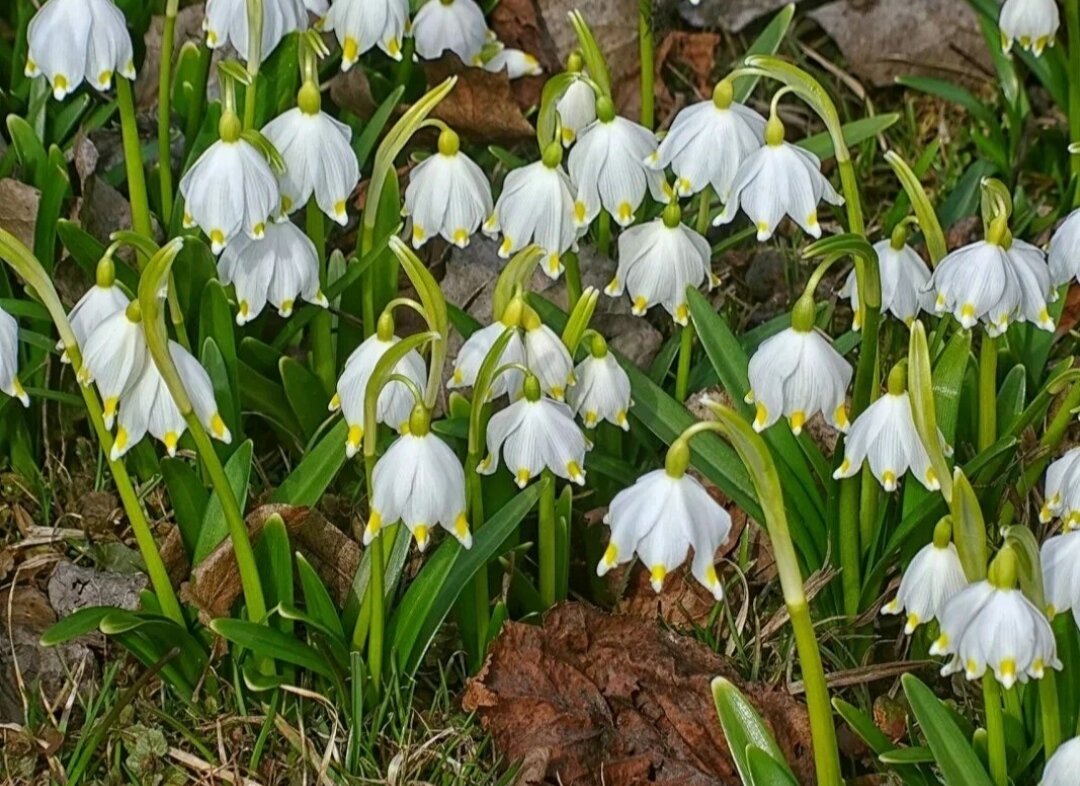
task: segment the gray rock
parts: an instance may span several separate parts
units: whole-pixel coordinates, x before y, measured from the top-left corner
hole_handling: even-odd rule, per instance
[[[121,574],[96,570],[92,568],[79,566],[69,562],[60,562],[49,579],[47,590],[49,602],[58,615],[62,617],[80,609],[91,606],[108,605],[131,610],[137,608],[139,592],[148,585],[144,574]]]
[[[731,32],[738,32],[758,19],[775,12],[789,4],[792,0],[703,0],[696,6],[686,0],[680,0],[678,7],[681,15],[689,24],[699,27],[720,27]]]

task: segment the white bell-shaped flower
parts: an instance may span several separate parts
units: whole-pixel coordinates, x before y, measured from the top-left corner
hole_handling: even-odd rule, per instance
[[[926,264],[914,249],[905,242],[906,233],[902,227],[898,227],[891,240],[878,241],[873,247],[878,259],[881,290],[881,310],[888,312],[909,326],[921,310],[932,311],[934,298],[926,292],[931,273]],[[839,294],[849,298],[853,312],[853,330],[860,330],[862,322],[856,274],[854,268],[849,274]]]
[[[271,303],[282,317],[290,317],[298,297],[325,309],[330,304],[320,289],[318,252],[313,242],[293,222],[269,223],[262,239],[253,240],[244,235],[236,236],[225,248],[218,261],[218,276],[222,283],[235,285],[238,304],[237,325],[243,325],[259,316],[267,302]]]
[[[710,186],[724,204],[728,202],[732,186],[742,163],[763,144],[766,121],[758,112],[733,100],[733,84],[724,79],[716,85],[712,99],[696,103],[680,111],[656,151],[646,158],[646,165],[661,171],[670,166],[675,176],[674,190],[681,197],[687,197]]]
[[[137,380],[121,401],[117,418],[118,426],[110,457],[115,462],[143,439],[147,433],[164,444],[169,455],[175,455],[179,439],[186,432],[187,424],[153,360],[147,360]],[[231,442],[231,435],[218,410],[210,377],[197,359],[176,342],[170,341],[169,346],[171,356],[196,416],[212,437],[227,444]]]
[[[29,398],[18,377],[18,324],[14,318],[0,307],[0,391],[7,395],[20,401],[24,407],[29,407]]]
[[[714,562],[716,551],[727,541],[731,527],[731,516],[710,495],[700,482],[686,472],[690,456],[687,443],[680,438],[669,448],[665,468],[652,471],[639,478],[633,486],[618,493],[612,501],[604,520],[611,530],[610,541],[597,568],[597,574],[603,577],[612,567],[629,562],[636,554],[650,571],[652,588],[659,594],[666,575],[686,561],[689,550],[693,549],[692,574],[719,602],[723,597],[723,586],[716,573]]]
[[[458,352],[447,388],[452,389],[474,386],[482,364],[498,340],[509,328],[512,332],[498,362],[498,367],[505,369],[494,378],[487,392],[487,399],[492,400],[506,394],[514,399],[522,387],[523,373],[517,366],[522,366],[526,363],[525,347],[520,328],[522,308],[520,302],[514,301],[504,312],[500,319],[470,335]]]
[[[248,60],[249,32],[247,9],[247,0],[207,0],[203,25],[207,46],[212,50],[230,43],[243,60]],[[262,0],[263,19],[262,24],[261,58],[265,61],[287,34],[308,29],[308,11],[303,0]]]
[[[610,99],[602,96],[596,100],[597,120],[582,131],[569,155],[568,170],[577,192],[574,208],[574,220],[579,227],[587,227],[603,208],[623,227],[630,226],[648,191],[656,201],[668,202],[671,196],[662,172],[647,167],[644,160],[656,149],[656,139],[653,133],[639,124],[617,115]]]
[[[852,477],[860,471],[864,462],[868,462],[872,472],[888,493],[896,490],[898,481],[908,470],[930,491],[941,488],[928,454],[915,427],[909,394],[906,389],[906,368],[899,364],[889,375],[888,391],[864,410],[851,425],[844,447],[844,460],[832,476],[837,479]]]
[[[376,46],[396,61],[402,59],[402,42],[408,27],[409,0],[334,0],[323,20],[322,29],[334,32],[342,51],[341,69],[348,72],[360,56]]]
[[[475,63],[487,39],[488,28],[482,9],[474,0],[427,0],[415,15],[412,27],[416,52],[420,58],[431,60],[441,58],[446,51],[454,52],[467,66]]]
[[[943,519],[936,527],[933,541],[916,553],[903,575],[896,597],[881,608],[883,614],[896,615],[907,611],[905,633],[911,635],[918,626],[939,618],[947,602],[968,584],[956,548],[951,542],[952,528],[948,519]]]
[[[542,391],[558,401],[563,401],[568,387],[572,386],[576,382],[572,357],[559,335],[542,323],[534,310],[527,308],[523,320],[523,341],[527,367],[539,379]]]
[[[509,80],[513,80],[528,76],[537,76],[542,74],[543,70],[538,59],[532,55],[519,49],[505,47],[500,49],[484,62],[483,67],[487,71],[497,73],[501,71],[506,72]]]
[[[115,312],[100,323],[87,338],[82,348],[83,363],[77,377],[82,385],[96,383],[103,400],[104,425],[108,429],[112,428],[121,398],[129,393],[141,375],[149,357],[146,341],[141,322],[141,312],[137,301],[133,301],[125,309]]]
[[[1080,530],[1073,529],[1049,538],[1041,545],[1041,562],[1048,615],[1052,617],[1057,614],[1072,611],[1080,625]]]
[[[626,431],[630,429],[627,413],[631,405],[631,385],[628,375],[609,350],[605,341],[599,334],[593,334],[589,354],[575,369],[576,384],[567,391],[567,400],[576,415],[580,417],[587,428],[596,428],[601,421],[607,421]]]
[[[78,346],[84,347],[88,337],[105,318],[127,307],[130,300],[115,283],[115,265],[111,257],[107,256],[100,260],[96,272],[96,283],[79,300],[69,313],[68,319]],[[57,342],[57,349],[61,350],[61,362],[66,363],[70,362],[63,340]]]
[[[267,222],[280,205],[278,181],[262,153],[240,136],[240,121],[233,111],[225,111],[220,122],[220,140],[209,147],[181,179],[179,189],[185,200],[184,228],[200,227],[210,240],[212,252],[219,255],[228,242],[242,232],[255,240],[264,236]]]
[[[1065,528],[1070,529],[1080,526],[1080,447],[1074,447],[1049,465],[1047,470],[1043,505],[1039,515],[1040,521],[1046,523],[1055,518],[1062,518]]]
[[[498,469],[500,451],[519,488],[523,488],[546,468],[556,475],[580,485],[585,484],[584,459],[590,444],[574,420],[572,411],[568,405],[542,395],[539,381],[534,375],[527,375],[523,383],[523,396],[506,408],[492,416],[487,429],[487,442],[488,454],[478,467],[480,474],[491,475]]]
[[[1008,54],[1014,42],[1019,43],[1020,47],[1033,53],[1038,58],[1047,46],[1053,46],[1060,21],[1059,13],[1056,0],[1005,0],[1001,8],[998,22],[1004,51]]]
[[[849,423],[845,405],[846,393],[853,371],[851,365],[834,349],[826,336],[813,327],[814,303],[804,296],[796,305],[792,318],[792,326],[765,340],[750,359],[748,373],[750,388],[745,400],[756,405],[756,415],[752,425],[758,433],[776,422],[782,415],[787,418],[793,432],[799,435],[805,422],[819,412],[838,430],[846,433]]]
[[[471,548],[472,538],[466,516],[465,477],[461,462],[447,444],[430,431],[430,413],[418,403],[410,415],[408,432],[397,438],[375,465],[372,477],[371,512],[363,537],[364,545],[368,545],[380,532],[383,527],[401,521],[411,531],[420,552],[426,551],[433,526],[440,526],[453,535],[466,549]]]
[[[581,57],[575,53],[569,57],[567,72],[578,74],[578,78],[573,79],[556,103],[556,112],[559,118],[561,139],[564,146],[568,147],[575,142],[579,134],[588,126],[596,120],[596,94],[593,88],[585,78],[582,69]]]
[[[390,314],[383,314],[378,321],[377,331],[351,353],[339,378],[336,392],[329,405],[330,411],[341,410],[348,426],[346,441],[346,456],[352,458],[360,450],[364,433],[364,402],[369,381],[377,364],[386,352],[400,340],[394,333],[394,323]],[[406,384],[398,380],[391,380],[381,389],[376,405],[376,421],[400,431],[406,426],[415,402],[414,394]],[[413,349],[395,366],[394,374],[403,376],[421,390],[425,387],[427,372],[423,358]]]
[[[1031,678],[1040,679],[1048,668],[1060,669],[1062,665],[1057,657],[1055,637],[1047,619],[1016,587],[1016,557],[1010,546],[1004,546],[992,563],[988,579],[967,586],[948,601],[939,617],[941,633],[930,649],[930,654],[953,656],[942,669],[942,675],[963,671],[969,680],[978,679],[989,669],[1005,689]]]
[[[1080,770],[1080,737],[1075,737],[1061,744],[1045,765],[1039,786],[1074,786],[1077,779],[1077,774]]]
[[[965,329],[971,329],[981,320],[990,336],[1001,335],[1012,321],[1032,321],[1041,329],[1053,331],[1054,324],[1047,307],[1047,300],[1053,298],[1049,270],[1039,249],[1023,241],[1011,239],[1003,221],[994,221],[985,240],[967,245],[948,254],[936,267],[930,278],[929,285],[935,293],[934,308],[937,313],[952,313]]]
[[[504,180],[503,189],[490,216],[483,225],[484,233],[493,236],[503,234],[498,253],[501,258],[508,258],[515,252],[533,243],[543,249],[545,257],[541,267],[552,279],[559,278],[564,268],[560,255],[576,247],[577,240],[582,230],[575,223],[573,186],[561,166],[562,148],[554,142],[545,151],[542,160],[510,171]]]
[[[412,169],[404,197],[403,215],[412,219],[412,245],[418,249],[432,237],[440,236],[462,249],[468,245],[471,237],[493,210],[491,187],[481,168],[460,150],[460,141],[457,134],[446,128],[439,136],[437,153],[424,160]]]
[[[698,287],[707,280],[710,290],[718,281],[711,271],[711,248],[706,238],[681,222],[681,211],[677,203],[667,205],[661,216],[652,221],[623,231],[618,238],[619,261],[615,276],[604,290],[608,296],[619,297],[626,290],[630,295],[633,315],[643,316],[650,307],[659,304],[669,313],[677,324],[685,326],[689,319],[687,287]]]
[[[285,164],[285,171],[280,180],[281,213],[286,215],[304,207],[313,195],[321,211],[342,226],[347,223],[347,201],[360,179],[359,164],[351,145],[351,128],[321,111],[318,86],[308,81],[300,90],[297,107],[282,114],[263,127],[263,134],[279,152]]]
[[[1060,286],[1075,280],[1080,281],[1080,209],[1072,211],[1055,231],[1048,245],[1048,260],[1053,286]]]
[[[784,127],[775,114],[767,121],[764,145],[748,155],[740,167],[723,210],[713,222],[718,226],[732,222],[740,206],[756,227],[758,241],[764,241],[770,238],[786,214],[806,232],[816,238],[821,236],[817,207],[822,200],[834,205],[842,205],[844,201],[820,170],[820,160],[808,151],[784,141]]]
[[[32,78],[44,74],[51,87],[56,100],[62,100],[84,81],[101,91],[110,89],[115,74],[132,81],[136,78],[131,39],[123,13],[111,0],[47,0],[33,16],[27,30],[28,57],[25,67],[25,75]]]

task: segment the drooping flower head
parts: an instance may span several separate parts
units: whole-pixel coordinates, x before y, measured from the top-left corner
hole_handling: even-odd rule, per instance
[[[1080,209],[1072,211],[1056,230],[1051,238],[1048,249],[1048,260],[1053,286],[1060,286],[1075,280],[1080,281]]]
[[[141,375],[148,360],[148,350],[142,324],[141,310],[137,301],[132,301],[126,308],[113,313],[100,322],[86,340],[82,348],[83,363],[78,375],[80,383],[84,385],[96,383],[103,400],[103,414],[105,427],[111,430],[122,397],[128,395]]]
[[[979,322],[983,323],[989,336],[1003,334],[1011,322],[1034,322],[1040,329],[1052,331],[1055,325],[1048,311],[1047,301],[1055,299],[1056,293],[1051,287],[1051,276],[1041,250],[1026,242],[1012,238],[1003,218],[996,218],[991,224],[985,240],[967,245],[948,254],[937,266],[930,278],[929,284],[935,294],[934,308],[937,313],[952,313],[965,329],[969,329]]]
[[[888,312],[909,326],[921,310],[932,311],[934,297],[926,291],[931,272],[920,256],[906,241],[907,232],[902,224],[893,231],[892,239],[876,242],[873,247],[878,261],[881,291],[881,311]],[[839,294],[849,297],[853,313],[853,330],[860,330],[862,322],[856,272],[853,268]]]
[[[29,407],[29,398],[18,377],[18,325],[15,319],[0,307],[0,391],[7,395],[20,401],[24,407]]]
[[[929,455],[920,438],[915,426],[909,394],[906,387],[906,363],[902,362],[890,372],[887,392],[864,410],[852,424],[844,444],[844,460],[834,474],[834,479],[852,477],[860,471],[864,462],[868,462],[872,473],[887,492],[895,491],[899,479],[909,470],[928,490],[939,490],[940,483],[931,464]],[[939,438],[947,455],[949,451],[939,431]]]
[[[661,216],[650,222],[629,228],[620,234],[618,241],[619,261],[615,276],[603,291],[610,296],[618,297],[626,290],[630,295],[633,315],[643,316],[650,307],[660,304],[671,315],[676,324],[685,326],[689,319],[687,287],[699,287],[707,281],[711,289],[718,281],[711,271],[711,248],[706,238],[681,222],[681,210],[675,202],[666,207]]]
[[[230,44],[245,62],[249,56],[249,30],[247,8],[247,0],[208,0],[203,23],[207,47],[214,49]],[[262,0],[262,15],[261,58],[265,61],[287,34],[308,29],[308,11],[303,0]]]
[[[376,464],[372,476],[371,512],[362,540],[366,546],[378,535],[384,526],[401,521],[411,532],[421,553],[427,549],[432,528],[440,526],[453,535],[466,549],[471,548],[472,538],[466,516],[464,471],[461,463],[450,447],[430,431],[430,414],[422,403],[417,403],[409,417],[407,432],[398,437]]]
[[[1076,781],[1077,774],[1080,770],[1080,737],[1074,737],[1061,745],[1049,759],[1045,766],[1039,786],[1072,786]]]
[[[932,655],[953,656],[942,669],[943,676],[962,671],[969,680],[980,678],[989,669],[1005,689],[1032,678],[1040,679],[1047,668],[1060,669],[1053,632],[1044,613],[1033,605],[1016,586],[1017,578],[1016,556],[1011,546],[1005,545],[994,559],[987,579],[967,586],[947,602],[939,618],[941,634],[929,650]]]
[[[348,358],[337,385],[337,390],[329,405],[330,411],[342,410],[348,429],[346,440],[346,454],[350,459],[359,451],[364,433],[364,402],[368,385],[377,364],[386,352],[400,340],[394,333],[394,319],[385,312],[378,320],[376,333],[365,340]],[[376,421],[400,431],[406,427],[415,402],[414,396],[408,385],[398,380],[390,380],[380,391],[376,406]],[[395,366],[394,374],[403,376],[421,390],[426,383],[426,366],[420,354],[413,349]]]
[[[501,47],[489,58],[484,61],[483,68],[488,71],[496,73],[505,72],[509,80],[514,80],[526,76],[538,76],[542,74],[543,70],[537,58],[526,52],[515,48]]]
[[[1080,447],[1074,447],[1052,463],[1047,470],[1043,505],[1038,516],[1044,524],[1054,518],[1061,518],[1066,529],[1072,529],[1080,526]]]
[[[567,400],[576,415],[580,417],[586,428],[596,428],[601,421],[606,421],[628,431],[630,427],[627,413],[632,404],[630,380],[626,372],[608,349],[606,341],[598,334],[593,334],[589,354],[575,369],[576,384],[567,391]]]
[[[520,489],[546,468],[557,476],[581,485],[585,482],[584,459],[590,444],[574,420],[572,411],[568,405],[543,395],[538,377],[530,374],[525,376],[522,388],[523,396],[506,408],[492,416],[487,429],[487,442],[488,454],[477,468],[481,474],[490,475],[498,469],[500,452]]]
[[[30,21],[27,32],[28,57],[25,68],[25,75],[32,78],[44,74],[52,88],[55,100],[62,100],[85,81],[100,91],[110,90],[114,74],[133,81],[136,77],[131,39],[123,13],[111,0],[47,0]]]
[[[574,208],[574,220],[579,227],[587,227],[604,208],[619,225],[625,227],[633,222],[635,214],[649,191],[656,201],[667,202],[671,196],[662,173],[646,166],[645,160],[656,148],[656,139],[652,132],[639,124],[617,115],[611,99],[603,96],[596,99],[597,119],[581,132],[569,155],[568,170],[577,192]]]
[[[69,313],[68,319],[79,348],[85,346],[88,337],[104,319],[127,307],[130,300],[115,283],[115,264],[111,256],[106,255],[98,262],[95,284],[82,296]],[[57,343],[57,348],[62,351],[61,362],[70,363],[67,350],[62,340]]]
[[[164,444],[169,455],[175,455],[179,440],[187,429],[187,424],[156,365],[152,360],[147,360],[139,376],[120,403],[117,419],[118,426],[110,457],[115,462],[143,439],[147,433]],[[227,444],[231,442],[231,434],[218,410],[210,377],[197,359],[176,342],[170,341],[168,348],[194,412],[211,437]]]
[[[562,147],[557,143],[551,143],[544,152],[541,160],[509,172],[504,180],[503,189],[490,216],[483,225],[484,232],[492,236],[503,234],[498,253],[501,258],[508,258],[517,251],[531,244],[539,246],[546,253],[541,268],[553,279],[560,277],[564,268],[560,255],[574,248],[583,229],[575,223],[573,187],[569,178],[562,168]]]
[[[1050,537],[1041,546],[1040,555],[1047,606],[1047,613],[1051,618],[1060,613],[1071,611],[1080,625],[1080,530],[1070,529],[1061,534]]]
[[[263,134],[278,151],[285,165],[279,188],[281,213],[286,215],[303,208],[313,196],[323,213],[342,226],[347,222],[346,202],[360,180],[359,163],[350,143],[352,133],[349,127],[321,111],[321,99],[318,87],[314,82],[307,80],[299,92],[298,106],[276,118],[264,127]]]
[[[826,336],[814,328],[815,308],[812,299],[803,296],[796,305],[792,317],[792,326],[765,340],[751,357],[748,370],[750,389],[744,400],[756,404],[756,415],[752,425],[758,433],[773,424],[782,416],[786,417],[794,433],[799,434],[805,422],[819,412],[838,430],[845,432],[849,426],[845,402],[847,389],[853,373],[851,365],[835,350]]]
[[[881,608],[882,613],[892,615],[907,612],[905,633],[911,635],[918,626],[939,618],[947,602],[965,587],[967,583],[957,551],[951,541],[952,527],[949,518],[944,518],[937,524],[932,542],[920,550],[911,561],[903,575],[896,597]]]
[[[1024,49],[1031,51],[1036,57],[1040,56],[1045,48],[1054,44],[1056,33],[1060,23],[1059,12],[1055,0],[1006,0],[1002,5],[999,17],[999,26],[1003,49],[1007,54],[1015,41]]]
[[[596,120],[596,93],[584,74],[582,56],[575,51],[568,57],[566,71],[577,76],[572,80],[556,103],[556,110],[560,123],[562,144],[567,148],[575,142],[579,134],[589,125]]]
[[[447,51],[454,52],[466,66],[476,64],[487,38],[488,27],[483,12],[474,0],[427,0],[415,15],[412,31],[415,41],[417,56],[427,60],[439,59]]]
[[[692,574],[719,601],[723,596],[723,586],[716,573],[714,562],[717,549],[727,541],[731,527],[731,516],[709,494],[699,481],[687,473],[689,462],[689,448],[685,440],[679,439],[669,448],[664,469],[654,470],[639,478],[632,487],[622,490],[612,501],[604,520],[611,530],[610,541],[597,568],[597,574],[603,577],[611,568],[630,561],[636,554],[650,571],[652,587],[658,594],[662,589],[665,576],[686,560],[689,550],[693,549]]]
[[[491,188],[482,169],[460,150],[460,138],[451,129],[445,129],[440,133],[437,152],[412,169],[404,197],[403,215],[412,219],[412,245],[418,249],[432,237],[439,236],[460,248],[467,247],[472,236],[493,210]]]
[[[763,144],[766,121],[758,112],[734,101],[733,83],[725,79],[716,85],[712,99],[693,104],[679,112],[657,150],[646,158],[646,165],[660,171],[670,166],[675,176],[674,189],[681,198],[693,195],[710,185],[723,204],[729,201],[731,189],[741,164]]]
[[[342,51],[341,70],[349,71],[361,55],[376,46],[396,61],[402,59],[402,41],[408,26],[409,0],[334,0],[323,21],[323,29],[334,32]]]
[[[784,127],[775,113],[770,116],[765,128],[765,144],[749,154],[740,165],[723,210],[713,222],[718,226],[732,222],[740,206],[756,227],[758,241],[764,241],[770,238],[786,214],[806,232],[816,238],[821,236],[817,207],[821,199],[833,205],[842,205],[844,201],[820,170],[820,160],[808,151],[784,141]]]
[[[268,301],[282,317],[290,317],[298,298],[325,308],[330,304],[320,289],[318,252],[313,242],[293,222],[269,223],[262,239],[253,240],[245,235],[236,236],[225,248],[218,261],[218,276],[222,283],[235,285],[238,308],[236,319],[237,325],[243,325],[259,316]]]
[[[219,124],[220,139],[209,147],[181,179],[179,189],[185,200],[184,228],[199,227],[208,236],[213,254],[219,254],[229,241],[242,232],[252,239],[262,238],[268,222],[280,205],[278,182],[264,155],[241,136],[241,123],[236,113],[226,108]]]

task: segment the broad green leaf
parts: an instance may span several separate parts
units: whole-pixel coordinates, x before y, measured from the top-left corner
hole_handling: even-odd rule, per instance
[[[300,581],[305,609],[309,615],[325,628],[344,640],[345,635],[337,608],[318,574],[305,557],[300,552],[296,552],[295,556],[297,571]]]
[[[762,54],[775,54],[786,35],[794,15],[795,9],[795,3],[789,3],[780,10],[770,21],[746,51],[743,56]],[[761,77],[753,76],[746,76],[735,81],[734,100],[743,103],[750,95]]]
[[[282,356],[279,361],[278,367],[285,395],[301,427],[304,440],[309,440],[315,435],[329,414],[327,408],[329,399],[318,377],[299,362],[287,356]]]
[[[946,782],[950,786],[993,786],[981,761],[942,703],[928,687],[911,674],[902,676],[902,684],[913,713],[923,733]]]
[[[122,610],[114,606],[94,606],[80,609],[61,619],[52,625],[42,634],[40,641],[41,646],[49,647],[59,645],[78,637],[97,630],[102,619],[111,613]]]
[[[207,490],[191,465],[185,460],[178,458],[165,458],[160,463],[163,478],[169,493],[169,498],[186,552],[189,556],[194,553],[209,497]]]
[[[325,434],[314,448],[309,451],[272,495],[271,501],[300,506],[314,506],[346,462],[345,446],[348,428],[344,420],[340,420]]]
[[[475,529],[472,548],[466,550],[455,540],[447,538],[425,564],[398,605],[390,621],[388,639],[402,673],[411,674],[418,666],[430,642],[461,592],[468,586],[473,575],[497,556],[507,539],[536,504],[544,484],[552,481],[544,479],[527,488],[483,524]]]
[[[279,605],[290,606],[294,605],[294,584],[292,564],[292,555],[287,531],[282,517],[278,514],[272,514],[265,522],[255,545],[255,553],[266,602],[268,608]]]
[[[757,749],[773,761],[792,778],[792,783],[797,783],[784,762],[783,754],[761,716],[734,684],[721,676],[712,681],[711,687],[716,711],[736,767],[744,783],[757,785],[751,773],[748,750],[752,748]]]
[[[746,749],[746,757],[753,786],[800,786],[793,775],[782,760],[778,761],[758,747],[751,745]]]
[[[1027,387],[1027,377],[1025,367],[1021,364],[1017,364],[1011,368],[1000,388],[997,397],[997,422],[998,432],[1004,434],[1009,430],[1024,410]]]
[[[863,118],[844,124],[841,128],[845,143],[850,147],[872,138],[882,133],[893,125],[901,118],[896,112]],[[822,132],[795,143],[800,147],[809,151],[823,160],[829,159],[835,155],[831,138],[827,132]]]
[[[228,618],[218,618],[210,622],[211,630],[231,642],[251,651],[258,656],[283,661],[335,681],[337,677],[326,660],[318,651],[291,635],[266,625],[244,620]]]
[[[192,555],[192,565],[198,565],[225,539],[228,529],[220,499],[216,494],[212,494],[207,504],[195,549]],[[224,469],[231,488],[242,510],[245,506],[248,493],[253,451],[253,443],[248,439],[236,450],[226,463]]]
[[[898,84],[932,95],[959,106],[966,110],[975,118],[990,128],[998,124],[995,112],[967,89],[944,79],[929,77],[904,75],[896,78]]]
[[[401,100],[406,87],[402,85],[395,88],[393,92],[382,102],[367,122],[362,133],[355,136],[354,147],[361,169],[364,168],[387,124]]]
[[[240,423],[240,414],[239,407],[241,391],[233,315],[225,290],[218,280],[210,280],[202,291],[199,318],[199,346],[203,345],[208,337],[213,339],[221,353],[228,375],[233,411],[229,413],[224,413],[226,422],[231,427]]]

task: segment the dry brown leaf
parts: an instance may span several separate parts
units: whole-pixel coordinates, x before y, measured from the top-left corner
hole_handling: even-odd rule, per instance
[[[538,755],[536,749],[547,751],[547,782],[578,786],[637,786],[643,784],[710,786],[740,783],[713,708],[710,679],[721,675],[739,682],[721,657],[697,642],[665,630],[658,624],[629,616],[611,615],[581,604],[565,603],[548,612],[541,627],[512,622],[505,625],[480,674],[469,682],[463,701],[465,711],[476,712],[493,736],[497,749],[513,763]],[[806,710],[787,694],[751,687],[742,687],[771,727],[800,782],[812,782],[811,744]]]
[[[0,227],[14,235],[29,247],[33,247],[36,220],[41,193],[35,188],[12,178],[0,179]]]
[[[716,53],[722,38],[716,33],[677,31],[671,31],[656,50],[657,75],[663,74],[666,66],[671,67],[679,65],[689,69],[694,85],[701,99],[710,96],[713,86],[713,74],[716,64]],[[658,76],[656,83],[659,87],[667,82]]]
[[[493,73],[480,68],[465,68],[455,56],[448,56],[424,66],[429,84],[437,85],[453,74],[459,78],[457,84],[435,109],[432,115],[445,122],[462,136],[475,143],[511,143],[530,138],[535,134],[533,127],[525,118],[515,98],[506,72]]]

